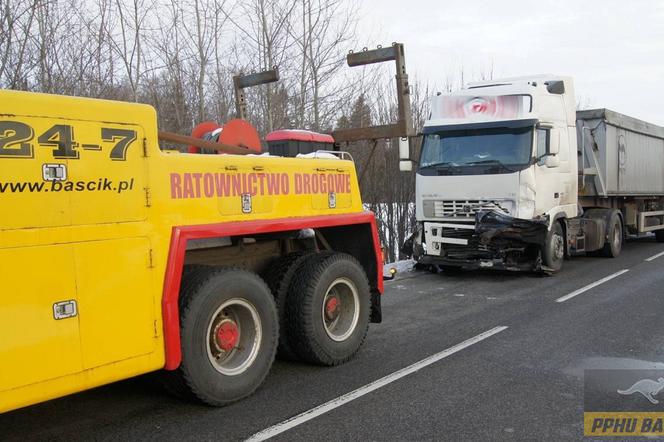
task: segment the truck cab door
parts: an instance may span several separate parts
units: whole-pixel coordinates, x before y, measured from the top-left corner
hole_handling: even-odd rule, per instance
[[[538,127],[535,132],[535,155],[538,160],[535,166],[536,192],[535,215],[544,214],[560,206],[567,204],[571,196],[575,196],[569,178],[569,159],[566,127],[553,125],[549,127]]]

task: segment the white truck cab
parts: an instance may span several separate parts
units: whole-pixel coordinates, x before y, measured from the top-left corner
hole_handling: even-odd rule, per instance
[[[539,75],[471,83],[460,91],[433,96],[431,116],[424,125],[422,147],[416,174],[416,208],[417,228],[403,249],[423,264],[446,266],[541,270],[552,272],[560,270],[565,255],[601,249],[614,240],[613,253],[618,254],[624,232],[624,214],[612,201],[590,202],[589,207],[605,209],[579,221],[584,211],[578,195],[580,171],[586,170],[585,157],[577,142],[577,116],[572,78],[552,75]],[[585,230],[591,227],[593,237],[587,242]],[[403,170],[412,165],[403,162]],[[663,193],[664,189],[653,189]]]

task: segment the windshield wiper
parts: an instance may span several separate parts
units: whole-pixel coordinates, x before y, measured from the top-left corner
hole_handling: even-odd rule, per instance
[[[498,160],[492,159],[488,159],[490,160],[475,161],[464,164],[467,165],[486,165],[493,164],[501,167],[505,170],[511,172],[515,172],[517,171],[513,170],[505,165],[505,164]]]
[[[423,169],[435,167],[454,166],[458,166],[458,164],[450,161],[446,161],[448,162],[441,162],[429,164],[422,166],[419,168]]]

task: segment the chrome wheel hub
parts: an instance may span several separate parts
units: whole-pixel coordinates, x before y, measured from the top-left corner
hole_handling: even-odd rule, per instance
[[[216,310],[208,324],[207,331],[208,338],[205,344],[209,360],[213,367],[222,374],[231,376],[241,374],[249,368],[256,358],[259,352],[262,335],[262,326],[259,314],[254,306],[245,299],[235,298],[226,301]]]
[[[343,341],[349,338],[355,330],[359,321],[360,305],[359,294],[354,284],[349,279],[341,277],[333,281],[328,288],[324,297],[322,307],[322,315],[324,328],[327,335],[333,340],[339,342]]]

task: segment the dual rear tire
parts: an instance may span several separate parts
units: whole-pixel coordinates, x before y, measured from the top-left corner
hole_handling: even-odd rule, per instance
[[[603,248],[600,252],[602,256],[612,258],[618,257],[622,249],[623,237],[623,229],[620,217],[616,211],[614,211],[609,218],[607,237]]]
[[[318,253],[297,252],[286,256],[276,261],[264,275],[277,303],[280,327],[279,358],[296,359],[319,365],[337,365],[347,361],[359,350],[365,338],[368,328],[370,312],[370,292],[367,277],[362,267],[355,258],[347,254],[326,252]]]
[[[223,406],[247,397],[257,389],[267,376],[276,354],[278,335],[278,320],[276,308],[269,289],[259,276],[251,272],[238,269],[218,269],[200,266],[194,269],[188,269],[184,276],[180,298],[180,332],[182,359],[180,367],[176,371],[166,373],[167,387],[176,394],[214,406]]]
[[[291,320],[286,309],[291,284],[296,273],[305,261],[312,259],[314,255],[312,251],[301,251],[288,254],[274,261],[262,275],[264,279],[271,291],[275,301],[278,313],[280,334],[277,355],[280,359],[289,360],[296,360],[297,356],[290,343],[290,335],[287,331]]]
[[[317,255],[313,259],[307,260],[298,268],[291,283],[286,308],[287,325],[285,331],[294,351],[300,359],[313,364],[331,366],[343,363],[351,359],[363,344],[368,329],[370,313],[370,290],[366,275],[360,264],[351,256],[339,253]]]
[[[164,373],[165,387],[178,395],[214,406],[223,406],[249,396],[261,385],[270,370],[278,348],[286,356],[321,365],[336,365],[347,361],[359,350],[367,333],[370,311],[370,291],[366,275],[360,264],[351,256],[339,253],[300,253],[282,258],[266,276],[269,286],[255,273],[240,269],[199,266],[187,267],[184,272],[179,303],[182,362],[177,370]]]

